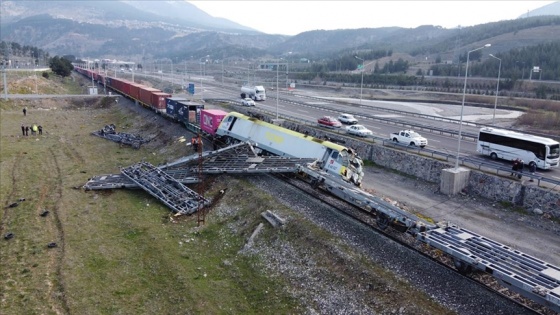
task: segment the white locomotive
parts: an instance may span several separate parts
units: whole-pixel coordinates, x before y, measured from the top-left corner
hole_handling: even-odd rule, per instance
[[[344,179],[352,182],[356,185],[360,186],[363,176],[363,160],[351,149],[332,142],[316,138],[309,136],[235,112],[231,112],[224,117],[217,130],[216,134],[224,140],[231,143],[232,139],[239,141],[250,141],[256,143],[261,150],[280,156],[303,158],[313,158],[317,160],[315,164],[327,173],[341,175]]]

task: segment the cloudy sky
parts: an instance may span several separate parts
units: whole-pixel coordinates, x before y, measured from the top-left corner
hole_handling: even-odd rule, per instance
[[[409,28],[414,28],[421,25],[437,25],[447,28],[453,28],[459,26],[469,26],[498,21],[515,19],[529,11],[542,7],[556,1],[375,1],[244,1],[207,1],[188,1],[213,17],[221,17],[268,34],[296,35],[302,32],[321,29],[325,30],[386,27],[395,26]]]

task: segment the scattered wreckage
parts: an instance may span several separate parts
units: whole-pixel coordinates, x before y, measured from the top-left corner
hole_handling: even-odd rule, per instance
[[[107,139],[118,143],[122,145],[127,145],[131,146],[135,149],[139,149],[141,145],[150,141],[143,138],[137,135],[125,133],[120,133],[116,132],[116,128],[114,124],[108,124],[110,125],[105,125],[102,129],[92,132],[92,135]]]

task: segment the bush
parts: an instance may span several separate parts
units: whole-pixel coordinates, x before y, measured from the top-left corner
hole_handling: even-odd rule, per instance
[[[42,78],[43,77],[47,79],[49,78],[49,73],[47,72],[43,72],[42,74]]]
[[[68,60],[64,58],[59,58],[57,55],[49,60],[49,65],[51,69],[54,73],[63,77],[66,77],[70,75],[74,67],[73,66]]]

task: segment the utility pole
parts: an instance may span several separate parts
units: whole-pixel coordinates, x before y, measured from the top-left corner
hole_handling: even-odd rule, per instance
[[[9,63],[9,58],[11,45],[7,45],[6,51],[5,53],[6,57],[4,61],[3,59],[3,64],[2,69],[4,86],[5,96],[5,100],[9,99],[8,98],[8,89],[6,75],[6,68],[8,61]]]
[[[206,214],[204,200],[204,194],[205,186],[203,174],[202,172],[203,168],[203,157],[202,159],[203,147],[202,138],[200,132],[198,132],[197,137],[198,166],[198,177],[199,181],[197,185],[198,191],[198,201],[197,222],[197,226],[205,225],[205,216]]]

